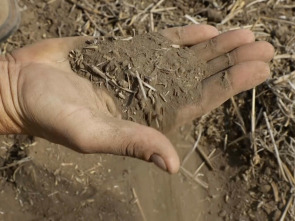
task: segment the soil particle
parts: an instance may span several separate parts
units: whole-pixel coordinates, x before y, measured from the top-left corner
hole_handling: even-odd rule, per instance
[[[207,14],[206,12],[208,19],[208,21],[219,22],[221,22],[223,20],[224,16],[222,12],[218,10],[214,9],[208,9]]]
[[[264,193],[268,193],[271,189],[271,186],[269,185],[264,185],[260,187],[260,191]]]
[[[218,215],[221,217],[226,217],[226,213],[227,214],[225,210],[222,210]]]

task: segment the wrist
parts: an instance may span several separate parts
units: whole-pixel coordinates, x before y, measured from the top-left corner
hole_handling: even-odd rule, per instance
[[[18,66],[13,58],[9,54],[5,57],[0,55],[0,134],[18,134],[22,132],[22,124],[18,112],[16,108],[18,100],[17,97],[17,82],[19,70]]]

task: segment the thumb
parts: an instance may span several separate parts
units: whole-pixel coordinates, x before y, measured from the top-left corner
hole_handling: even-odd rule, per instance
[[[105,116],[99,120],[92,121],[91,125],[87,124],[87,127],[80,127],[83,128],[88,128],[87,131],[80,132],[75,136],[76,138],[75,144],[78,146],[74,149],[79,149],[83,152],[90,153],[108,153],[112,154],[132,157],[144,160],[148,162],[153,162],[162,169],[171,173],[175,173],[179,170],[180,164],[179,158],[173,146],[166,136],[155,129],[132,122]]]
[[[67,59],[70,51],[77,48],[82,47],[84,43],[88,40],[93,39],[93,37],[85,36],[81,36],[79,37],[53,38],[51,39],[42,40],[33,44],[24,46],[24,47],[16,50],[12,52],[13,56],[19,58],[17,59],[23,63],[29,63],[33,61],[36,62],[46,63],[51,62],[56,62],[60,63],[64,62],[68,63]]]

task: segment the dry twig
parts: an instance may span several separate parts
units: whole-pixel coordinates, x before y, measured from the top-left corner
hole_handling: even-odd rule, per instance
[[[25,157],[27,158],[23,158],[20,160],[15,162],[2,167],[0,167],[0,171],[3,170],[13,167],[20,165],[27,162],[31,161],[33,159],[30,157]]]
[[[284,211],[280,219],[280,221],[284,221],[286,217],[288,211],[291,205],[293,199],[293,195],[291,195],[291,197],[289,199]]]
[[[204,128],[200,127],[197,140],[196,141],[193,147],[190,152],[186,155],[182,163],[182,166],[184,166],[184,165],[192,154],[196,151],[196,147],[197,148],[201,138],[203,129]]]
[[[264,116],[267,126],[269,133],[270,136],[274,147],[275,153],[275,157],[276,155],[277,160],[281,173],[282,177],[283,175],[284,180],[288,182],[288,179],[286,177],[282,163],[278,149],[276,144],[272,130],[270,124],[269,120],[266,114],[266,112],[263,112]]]
[[[134,188],[132,188],[133,198],[134,196],[134,201],[137,205],[141,214],[141,215],[143,219],[143,221],[146,221],[147,220],[142,207],[140,203],[139,199],[136,192]]]

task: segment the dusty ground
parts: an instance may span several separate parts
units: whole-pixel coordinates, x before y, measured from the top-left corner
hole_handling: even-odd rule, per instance
[[[104,155],[81,155],[65,148],[40,139],[23,136],[1,137],[0,152],[0,220],[167,220],[281,220],[295,220],[294,195],[295,150],[293,146],[294,124],[293,108],[294,92],[295,14],[293,1],[191,1],[187,0],[177,1],[155,1],[150,0],[140,1],[85,1],[61,0],[19,0],[22,11],[22,23],[17,33],[0,46],[3,53],[44,38],[82,35],[127,37],[167,27],[196,23],[207,23],[215,25],[222,31],[243,27],[253,29],[258,40],[267,40],[276,47],[277,55],[272,63],[273,78],[257,89],[252,100],[252,91],[241,94],[213,112],[191,124],[180,129],[176,144],[177,151],[185,161],[179,174],[172,176],[166,174],[153,166],[133,159]],[[211,171],[197,152],[190,152],[197,138],[201,138],[198,146],[209,158],[215,170]],[[251,114],[253,101],[255,101],[254,118]],[[278,158],[283,162],[282,170],[278,165]],[[275,154],[276,147],[280,155]]]

